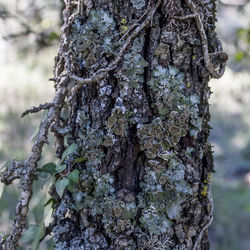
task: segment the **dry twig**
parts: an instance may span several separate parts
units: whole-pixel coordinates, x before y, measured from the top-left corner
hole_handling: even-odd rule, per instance
[[[209,186],[208,196],[207,196],[209,201],[210,211],[208,216],[204,223],[204,225],[201,230],[195,241],[195,242],[194,246],[192,250],[196,250],[202,238],[204,233],[211,224],[213,220],[213,212],[214,206],[211,190],[211,183]]]
[[[191,10],[192,14],[191,14],[184,16],[173,17],[176,19],[183,20],[185,20],[193,18],[195,19],[196,25],[200,35],[202,45],[203,57],[205,64],[205,65],[211,76],[212,77],[217,79],[221,77],[224,73],[227,59],[227,57],[226,53],[222,51],[218,51],[217,53],[220,53],[220,57],[223,53],[223,58],[222,56],[223,61],[218,71],[217,72],[211,61],[209,50],[209,48],[206,34],[205,29],[203,23],[196,6],[195,5],[192,0],[185,0],[186,3],[190,10]]]
[[[21,118],[22,118],[28,114],[31,113],[36,113],[42,110],[47,110],[53,106],[55,104],[51,103],[44,103],[46,104],[42,104],[37,107],[32,107],[34,108],[29,109],[22,113]]]

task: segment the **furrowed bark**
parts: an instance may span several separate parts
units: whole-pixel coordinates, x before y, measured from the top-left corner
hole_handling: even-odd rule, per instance
[[[50,128],[55,133],[57,157],[68,167],[56,176],[59,181],[77,169],[80,173],[78,182],[66,190],[61,198],[53,185],[49,193],[57,202],[53,217],[53,232],[56,249],[209,249],[207,230],[212,220],[213,204],[210,189],[210,180],[213,169],[213,159],[211,146],[208,141],[209,133],[209,103],[210,90],[207,83],[211,77],[218,78],[224,70],[227,57],[222,50],[221,45],[216,36],[215,27],[216,2],[212,0],[205,1],[191,0],[165,0],[160,1],[132,0],[86,0],[82,1],[65,1],[63,33],[54,71],[57,91],[61,88],[58,80],[65,76],[67,89],[63,103],[56,109],[55,103],[49,108],[54,110]],[[63,153],[68,146],[77,144],[77,150],[63,159]],[[28,111],[32,112],[45,107],[40,107]]]

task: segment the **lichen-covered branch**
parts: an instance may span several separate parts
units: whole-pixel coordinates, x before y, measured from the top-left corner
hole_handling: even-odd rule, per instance
[[[211,183],[209,186],[209,190],[207,195],[208,201],[208,207],[210,211],[209,214],[206,219],[203,226],[200,231],[195,241],[194,245],[193,250],[197,250],[204,233],[208,228],[211,224],[213,220],[213,215],[214,205],[211,190]]]
[[[32,107],[34,108],[29,109],[22,113],[21,118],[22,118],[28,114],[31,113],[36,113],[42,110],[47,110],[53,106],[55,104],[51,103],[44,103],[46,104],[42,104],[37,107]]]
[[[61,108],[65,98],[66,90],[65,83],[66,79],[65,77],[61,79],[62,83],[60,88],[56,94],[52,104],[54,104],[48,111],[48,113],[45,119],[40,126],[38,135],[35,144],[33,145],[31,155],[25,161],[21,162],[14,162],[13,165],[4,172],[1,177],[1,182],[2,182],[8,185],[11,184],[14,179],[21,179],[19,186],[19,188],[21,191],[20,196],[21,196],[20,200],[17,204],[16,209],[16,214],[13,226],[7,239],[6,240],[6,249],[15,249],[22,234],[22,232],[25,227],[27,214],[29,210],[29,204],[33,191],[33,182],[37,174],[37,165],[41,157],[42,151],[44,144],[47,140],[49,129],[55,117],[56,110]],[[3,248],[2,243],[0,243],[0,248]]]
[[[185,20],[194,18],[196,23],[196,25],[200,35],[203,53],[203,57],[206,67],[210,74],[212,78],[218,79],[219,78],[223,75],[225,70],[226,64],[226,62],[228,58],[226,53],[222,51],[220,51],[213,53],[212,54],[220,56],[221,60],[221,64],[219,69],[217,70],[216,70],[213,64],[211,59],[211,53],[209,53],[209,47],[206,33],[203,22],[201,18],[201,16],[197,9],[196,5],[194,4],[193,0],[185,0],[185,1],[187,5],[190,9],[193,14],[191,14],[184,16],[175,16],[174,18],[181,20]]]
[[[38,134],[35,142],[32,148],[31,154],[25,161],[19,162],[14,161],[7,170],[4,171],[1,175],[1,182],[2,182],[8,185],[11,184],[14,179],[20,179],[19,189],[21,190],[20,199],[16,206],[16,210],[14,222],[11,230],[8,237],[4,242],[0,242],[0,249],[8,249],[12,250],[16,249],[19,240],[26,225],[26,219],[29,208],[30,199],[31,199],[33,191],[33,182],[37,174],[37,165],[40,160],[44,144],[47,142],[47,138],[50,127],[54,120],[58,112],[62,107],[64,103],[65,98],[67,91],[66,85],[68,81],[68,77],[62,76],[57,78],[58,85],[59,87],[52,102],[46,105],[48,109],[48,113],[44,121],[40,125]],[[32,113],[35,109],[31,110],[27,111]],[[65,27],[69,26],[66,22]],[[66,42],[64,40],[64,46],[67,42],[67,39]],[[65,36],[67,34],[62,34]],[[63,47],[62,45],[61,51]]]

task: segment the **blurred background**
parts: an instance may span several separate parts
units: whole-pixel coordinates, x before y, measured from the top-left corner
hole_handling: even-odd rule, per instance
[[[212,80],[210,84],[213,94],[210,101],[211,105],[211,125],[212,129],[210,139],[214,147],[215,167],[216,171],[212,179],[212,188],[215,205],[214,220],[209,231],[212,250],[250,250],[250,59],[250,0],[219,0],[218,5],[218,36],[222,40],[224,48],[230,57],[225,75],[219,80]],[[12,159],[22,159],[29,154],[35,136],[41,119],[43,119],[43,112],[20,119],[20,114],[28,108],[51,100],[53,93],[53,83],[47,80],[52,77],[54,58],[57,52],[61,21],[60,13],[61,7],[61,0],[28,0],[24,1],[18,0],[0,1],[0,139],[0,167]],[[29,216],[29,225],[40,224],[44,219],[46,226],[50,222],[51,207],[44,205],[49,198],[47,195],[48,185],[41,179],[34,184],[35,193],[31,203],[31,212]],[[5,187],[0,183],[0,235],[8,232],[15,212],[15,206],[18,196],[18,186]],[[54,161],[52,150],[53,142],[46,149],[42,162]],[[33,236],[34,230],[30,230],[22,240],[24,246],[19,249],[26,249]],[[39,249],[53,249],[52,240],[47,238]]]

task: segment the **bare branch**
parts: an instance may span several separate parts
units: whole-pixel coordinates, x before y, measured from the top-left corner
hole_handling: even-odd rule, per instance
[[[213,220],[213,212],[214,206],[211,190],[211,184],[209,184],[209,188],[208,195],[207,195],[209,202],[208,200],[208,204],[210,208],[209,214],[207,218],[204,223],[204,225],[201,230],[197,238],[196,239],[194,246],[192,250],[196,250],[202,238],[204,233],[211,224]]]
[[[31,113],[36,113],[42,110],[46,110],[50,108],[55,104],[53,103],[44,103],[46,104],[42,104],[37,107],[32,107],[34,108],[29,109],[22,113],[21,118],[22,118],[28,114]]]
[[[206,34],[205,29],[203,23],[196,6],[195,5],[192,0],[185,0],[186,3],[188,7],[189,7],[193,14],[187,15],[186,16],[174,17],[176,19],[182,20],[186,20],[191,18],[195,18],[196,25],[200,35],[202,45],[202,49],[204,57],[204,61],[207,69],[212,77],[217,79],[221,77],[224,73],[227,59],[227,56],[225,52],[221,51],[219,51],[223,56],[223,60],[218,71],[217,72],[211,61],[210,56],[208,43]]]

